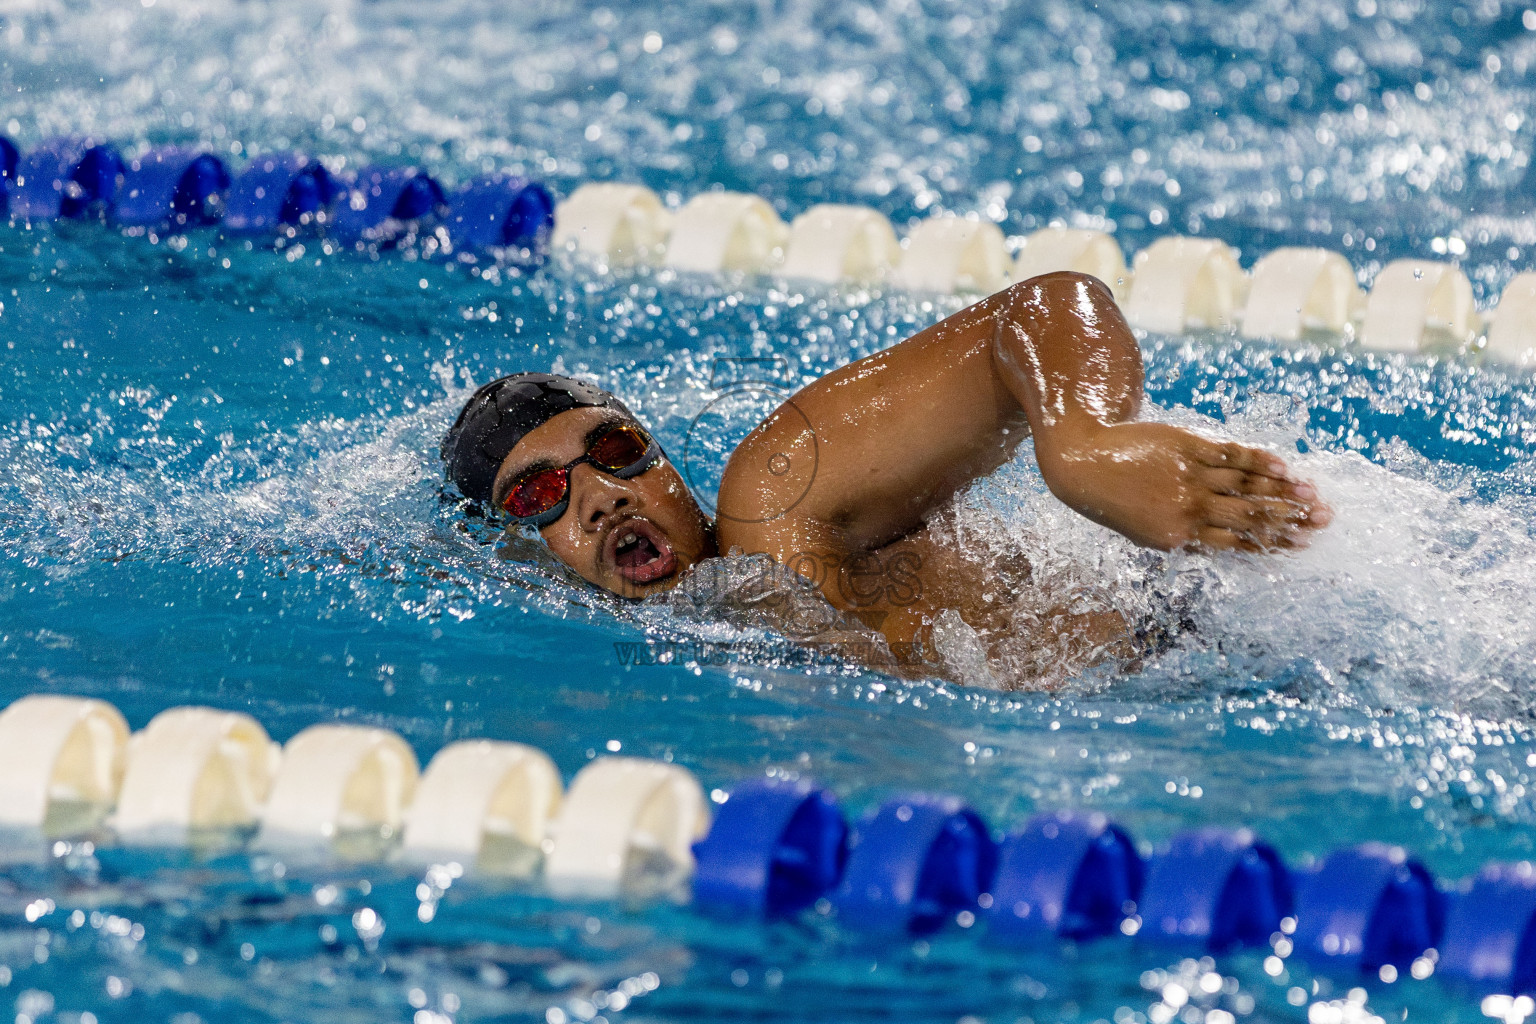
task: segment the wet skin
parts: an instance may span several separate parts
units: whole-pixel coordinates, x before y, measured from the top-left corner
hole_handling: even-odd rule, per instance
[[[664,457],[655,466],[629,479],[620,479],[583,462],[570,471],[569,506],[562,517],[539,531],[552,552],[587,581],[625,597],[637,597],[673,586],[681,573],[701,559],[715,554],[712,528],[674,467]],[[609,424],[628,422],[612,409],[580,408],[560,413],[525,435],[503,461],[493,485],[493,500],[499,507],[515,478],[533,467],[562,466],[584,453],[593,435]],[[627,543],[649,548],[655,556],[636,565],[623,565],[619,552]]]
[[[583,464],[572,472],[570,510],[541,533],[553,552],[587,580],[629,597],[672,587],[685,568],[722,550],[765,553],[811,578],[833,605],[862,619],[901,648],[921,640],[939,609],[954,608],[977,630],[1000,628],[995,609],[976,605],[985,573],[936,543],[925,524],[957,491],[1005,463],[1026,437],[1032,437],[1043,479],[1054,495],[1076,511],[1144,546],[1261,552],[1297,547],[1332,518],[1310,484],[1295,477],[1279,457],[1244,445],[1214,441],[1172,426],[1134,421],[1143,399],[1143,368],[1136,340],[1105,286],[1089,276],[1059,272],[1014,285],[885,350],[834,371],[804,388],[752,431],[732,455],[722,478],[714,533],[674,468],[667,462],[625,481]],[[582,408],[559,414],[521,439],[502,465],[494,490],[498,503],[516,473],[541,459],[563,464],[581,453],[592,428],[615,413]],[[670,563],[652,579],[615,564],[613,539],[637,531]],[[880,585],[879,572],[894,558],[918,585]],[[1102,634],[1115,626],[1084,621],[1084,633]]]

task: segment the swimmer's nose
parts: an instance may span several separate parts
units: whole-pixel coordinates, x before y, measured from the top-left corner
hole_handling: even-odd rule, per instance
[[[583,464],[574,469],[571,477],[572,501],[580,521],[585,529],[592,531],[600,529],[606,521],[620,511],[633,505],[633,496],[624,481],[598,471],[593,467]]]

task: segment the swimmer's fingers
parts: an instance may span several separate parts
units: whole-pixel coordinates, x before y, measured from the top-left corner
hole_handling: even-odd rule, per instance
[[[1216,494],[1278,498],[1291,497],[1291,483],[1284,479],[1237,469],[1201,466],[1201,482],[1208,489]]]
[[[1244,533],[1236,532],[1225,528],[1210,526],[1203,526],[1198,529],[1192,545],[1211,550],[1235,550],[1250,553],[1263,553],[1266,549]]]
[[[1331,506],[1319,500],[1314,500],[1304,505],[1305,511],[1300,521],[1306,528],[1322,528],[1327,526],[1333,519],[1334,514]]]
[[[1309,510],[1292,502],[1276,498],[1242,498],[1213,494],[1204,506],[1204,526],[1224,529],[1247,538],[1262,549],[1280,549],[1297,547],[1305,543],[1300,531],[1308,522]]]
[[[1202,467],[1200,471],[1200,481],[1207,490],[1216,494],[1245,498],[1279,499],[1290,503],[1303,512],[1294,517],[1313,526],[1322,526],[1332,519],[1331,511],[1319,499],[1315,488],[1309,482],[1291,479],[1281,479],[1239,470]]]
[[[1220,495],[1212,494],[1205,500],[1203,507],[1206,521],[1211,524],[1241,530],[1269,527],[1298,527],[1307,523],[1310,509],[1306,506],[1282,498]]]
[[[1237,470],[1242,472],[1283,479],[1287,477],[1288,470],[1284,461],[1277,456],[1262,450],[1231,442],[1210,444],[1197,456],[1201,462],[1212,468]]]
[[[1294,478],[1284,460],[1270,453],[1235,443],[1213,444],[1200,458],[1210,488],[1219,493],[1285,498],[1299,502],[1314,502],[1318,493],[1309,482]]]

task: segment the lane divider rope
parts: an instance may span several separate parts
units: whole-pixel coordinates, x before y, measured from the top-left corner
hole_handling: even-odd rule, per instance
[[[450,193],[420,168],[371,166],[340,176],[305,154],[259,154],[236,176],[213,154],[184,147],[158,147],[125,161],[112,145],[92,138],[53,139],[24,154],[0,136],[0,213],[19,223],[99,217],[131,233],[173,232],[210,224],[234,236],[296,239],[303,232],[322,233],[328,242],[365,251],[404,245],[470,260],[485,256],[531,270],[554,248],[576,251],[607,266],[658,265],[685,272],[766,274],[829,285],[886,286],[915,292],[987,294],[1042,273],[1067,270],[1091,274],[1109,285],[1135,328],[1164,333],[1234,329],[1243,337],[1296,342],[1310,332],[1357,340],[1367,350],[1467,354],[1518,365],[1536,363],[1536,271],[1514,275],[1496,308],[1480,313],[1467,274],[1450,262],[1396,259],[1377,272],[1367,296],[1345,256],[1319,247],[1283,247],[1260,257],[1251,273],[1242,268],[1232,247],[1217,239],[1170,236],[1156,240],[1127,265],[1119,243],[1103,231],[1048,226],[1029,235],[1010,263],[1002,230],[979,218],[942,215],[917,223],[902,241],[882,213],[852,204],[819,204],[800,213],[788,226],[768,203],[754,195],[715,191],[697,195],[674,212],[644,185],[585,183],[558,204],[542,183],[508,175],[479,176]]]
[[[808,779],[769,775],[714,793],[715,810],[694,775],[676,764],[632,757],[602,756],[582,767],[563,794],[559,774],[547,754],[523,744],[470,740],[446,745],[421,776],[411,746],[389,729],[332,723],[306,727],[279,749],[250,715],[200,707],[170,708],[131,737],[122,714],[104,700],[50,694],[25,696],[0,711],[0,821],[14,843],[109,832],[123,846],[175,846],[190,841],[198,828],[254,831],[253,847],[295,855],[455,865],[489,875],[536,878],[555,896],[586,900],[691,889],[693,907],[707,916],[769,920],[817,909],[852,932],[891,939],[979,925],[988,942],[1012,947],[1122,935],[1161,946],[1212,954],[1269,946],[1280,958],[1296,953],[1323,971],[1371,974],[1385,981],[1436,974],[1480,993],[1536,994],[1536,864],[1496,863],[1459,885],[1442,884],[1400,847],[1371,842],[1334,851],[1305,869],[1293,869],[1252,830],[1205,827],[1179,833],[1144,858],[1128,833],[1099,812],[1043,812],[999,840],[976,811],[952,794],[894,795],[850,826],[834,794]]]

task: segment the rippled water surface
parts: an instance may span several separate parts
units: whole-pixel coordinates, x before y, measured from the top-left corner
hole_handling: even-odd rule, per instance
[[[1157,416],[1292,453],[1338,512],[1311,551],[1269,559],[1148,556],[1057,507],[1024,457],[966,495],[950,515],[979,552],[1029,554],[1045,578],[1106,584],[1158,580],[1189,594],[1193,632],[1130,676],[1086,679],[1057,698],[887,677],[844,662],[805,667],[771,630],[608,602],[538,562],[498,556],[497,537],[440,500],[436,443],[471,384],[519,369],[555,367],[600,378],[679,449],[702,412],[744,431],[752,404],[722,406],[721,360],[761,359],[786,389],[928,325],[962,301],[599,268],[562,259],[533,276],[385,253],[376,261],[308,245],[273,254],[203,232],[150,244],[92,224],[0,231],[0,702],[41,690],[105,696],[139,726],[164,707],[191,701],[253,712],[278,739],[330,718],[385,725],[405,735],[423,759],[458,737],[516,738],[546,748],[567,776],[605,750],[675,759],[713,789],[774,767],[812,772],[859,810],[904,787],[959,792],[1001,828],[1045,807],[1103,808],[1148,842],[1198,823],[1255,825],[1295,863],[1365,838],[1404,843],[1446,878],[1533,852],[1531,688],[1536,678],[1536,478],[1529,378],[1466,358],[1370,356],[1336,338],[1287,349],[1220,336],[1143,339]],[[1250,262],[1282,242],[1343,250],[1367,282],[1388,258],[1457,257],[1488,305],[1536,244],[1527,204],[1536,13],[1508,1],[936,3],[587,5],[0,1],[0,128],[26,146],[57,132],[92,132],[125,145],[202,142],[226,155],[294,145],[348,161],[419,161],[450,182],[493,167],[538,174],[562,192],[590,179],[640,180],[677,202],[714,184],[762,193],[788,215],[824,199],[871,204],[901,224],[941,208],[995,219],[1013,236],[1054,220],[1113,229],[1129,250],[1173,229],[1224,237]],[[1022,954],[991,949],[961,928],[912,944],[863,944],[820,916],[771,928],[713,925],[670,903],[568,905],[529,888],[390,867],[287,863],[241,853],[125,852],[99,836],[0,872],[0,1005],[22,1022],[163,1021],[800,1020],[1266,1021],[1483,1019],[1475,999],[1433,980],[1364,986],[1246,955],[1204,963],[1128,941]],[[729,664],[626,664],[626,646],[654,639],[710,642],[733,654]],[[722,458],[702,448],[700,484],[708,493]]]

